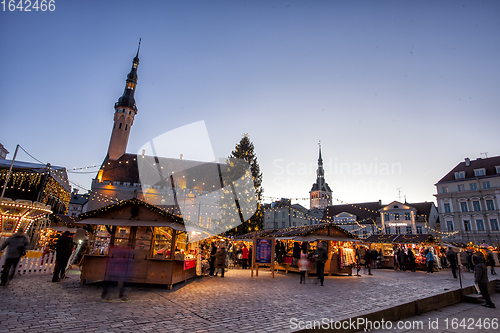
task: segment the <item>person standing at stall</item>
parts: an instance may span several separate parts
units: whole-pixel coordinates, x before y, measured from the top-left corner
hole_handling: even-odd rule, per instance
[[[242,253],[242,267],[243,269],[247,269],[248,267],[248,261],[249,251],[245,244],[244,246],[243,244]]]
[[[427,273],[433,273],[434,257],[431,250],[429,249],[427,249],[426,262],[427,260]]]
[[[487,254],[486,256],[487,266],[491,266],[491,273],[492,275],[496,275],[495,268],[494,270],[495,265],[495,261],[494,259],[493,252],[489,249]]]
[[[210,262],[209,275],[212,276],[214,275],[215,271],[215,265],[216,257],[217,247],[214,242],[211,243],[210,256]]]
[[[28,237],[24,233],[24,229],[19,227],[18,231],[4,241],[4,242],[0,247],[0,252],[8,246],[4,264],[4,268],[1,275],[1,279],[0,286],[6,286],[10,280],[12,280],[19,262],[21,258],[26,252],[29,248],[29,242]]]
[[[457,271],[456,273],[457,267],[457,258],[456,253],[451,249],[453,248],[449,247],[446,252],[446,258],[448,261],[450,265],[452,272],[454,278],[457,278]]]
[[[372,275],[371,270],[371,261],[372,263],[371,251],[367,249],[366,248],[364,257],[365,263],[365,269],[368,268],[368,271],[369,275]],[[366,271],[367,270],[363,271],[366,272]]]
[[[60,278],[61,279],[65,277],[65,272],[68,261],[72,253],[73,249],[73,235],[70,231],[65,231],[58,239],[56,245],[56,262],[52,279],[52,282],[60,282]]]
[[[486,303],[481,306],[492,308],[496,308],[494,304],[491,300],[488,290],[488,281],[487,266],[483,263],[484,260],[482,256],[474,256],[473,259],[475,265],[474,272],[474,279],[479,288],[480,292]]]
[[[408,254],[409,268],[411,272],[415,272],[416,270],[416,260],[415,255],[412,248],[408,248]]]
[[[324,280],[324,270],[326,261],[328,257],[327,251],[324,247],[323,243],[319,242],[317,247],[315,256],[316,260],[316,273],[318,274],[318,278],[320,282],[321,286],[323,286]]]
[[[224,277],[224,273],[225,273],[224,269],[225,267],[226,257],[225,244],[223,243],[221,243],[219,248],[216,253],[216,260],[215,265],[217,269],[221,272],[221,277]],[[217,276],[217,272],[216,271],[215,276]]]

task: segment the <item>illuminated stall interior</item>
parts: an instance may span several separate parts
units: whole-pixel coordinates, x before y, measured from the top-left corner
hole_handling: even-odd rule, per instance
[[[326,247],[328,255],[328,259],[325,265],[325,274],[345,274],[352,275],[352,267],[355,267],[356,263],[355,247],[360,241],[356,236],[341,228],[330,223],[288,228],[268,235],[276,237],[277,242],[276,251],[278,253],[279,269],[287,271],[299,271],[296,266],[297,252],[302,253],[307,253],[311,259],[319,242],[322,242]],[[314,265],[311,265],[309,272],[315,273]]]
[[[187,230],[182,219],[145,202],[138,199],[132,199],[85,213],[80,215],[81,222],[91,233],[88,248],[83,260],[82,275],[82,283],[89,281],[107,280],[108,273],[106,269],[116,253],[123,253],[123,249],[127,249],[128,267],[126,278],[127,282],[166,284],[169,288],[174,284],[196,276],[200,263],[199,249],[200,241],[196,239],[204,231],[192,230]],[[188,238],[188,231],[192,237]]]

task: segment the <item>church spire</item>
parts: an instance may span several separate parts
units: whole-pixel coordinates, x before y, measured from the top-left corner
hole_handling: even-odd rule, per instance
[[[332,192],[329,186],[325,181],[324,174],[323,162],[321,148],[321,142],[319,142],[319,153],[317,173],[317,178],[315,183],[313,183],[310,193],[310,208],[324,209],[328,206],[332,204]]]
[[[115,104],[114,124],[108,149],[108,157],[115,160],[121,157],[126,152],[130,130],[137,112],[137,109],[134,97],[138,79],[137,70],[139,63],[139,53],[141,42],[140,38],[136,55],[133,60],[131,70],[127,76],[125,88],[122,95]]]

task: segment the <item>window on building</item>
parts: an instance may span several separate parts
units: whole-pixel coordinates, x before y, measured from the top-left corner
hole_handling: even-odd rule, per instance
[[[212,227],[212,217],[207,217],[206,221],[207,219],[206,227],[207,229],[211,229]]]
[[[119,129],[121,129],[122,125],[122,123],[119,124]]]
[[[368,237],[367,236],[367,232],[368,231],[364,230],[362,232],[364,238]]]
[[[269,229],[270,225],[270,223],[267,223],[267,227],[265,228]]]
[[[200,217],[199,218],[199,225],[204,227],[205,219],[205,218],[206,217],[202,216]]]
[[[445,222],[447,223],[447,231],[454,231],[454,226],[453,221],[449,221]]]
[[[466,178],[465,177],[465,171],[461,171],[459,172],[455,172],[455,180],[462,179]]]
[[[464,225],[464,230],[467,231],[471,231],[470,221],[469,220],[465,220],[463,221]]]
[[[275,212],[275,218],[278,218],[279,216],[279,212]]]
[[[286,212],[284,211],[280,212],[282,213],[281,216],[282,214],[282,218],[286,218],[285,217]]]
[[[400,218],[400,217],[399,213],[394,213],[394,218],[395,220],[399,220]]]
[[[449,187],[445,186],[440,189],[442,189],[442,193],[445,194],[449,192],[448,188]]]
[[[470,186],[470,190],[472,191],[476,191],[477,189],[477,184],[475,183],[471,183]]]
[[[483,189],[490,189],[490,182],[488,181],[484,182],[482,184]]]
[[[283,220],[282,225],[282,229],[285,229],[285,223]]]
[[[498,174],[500,174],[500,166],[495,166],[496,172]]]
[[[473,201],[473,207],[474,211],[479,211],[481,210],[480,203],[479,201]]]
[[[476,221],[477,230],[479,231],[483,231],[485,230],[484,225],[484,223],[482,219],[479,219],[477,220]]]
[[[458,184],[458,192],[465,192],[465,186],[464,184],[460,184],[459,186]]]
[[[386,234],[391,234],[391,232],[390,227],[385,227],[385,230]]]
[[[408,234],[412,234],[412,227],[411,226],[407,226],[406,229],[406,233]]]
[[[468,207],[467,202],[462,202],[460,203],[461,207],[461,212],[468,212]]]
[[[481,169],[475,169],[474,172],[475,177],[484,176],[485,174],[485,169],[483,168]]]
[[[444,209],[445,213],[451,213],[450,205],[449,203],[445,203],[444,205]]]
[[[385,221],[389,221],[390,220],[389,213],[385,213],[384,215],[384,219]]]
[[[422,234],[422,226],[416,226],[416,230],[417,234]]]
[[[295,211],[293,211],[293,218],[296,218],[297,216],[297,212]]]
[[[395,233],[397,234],[401,234],[401,227],[395,227]]]
[[[498,220],[496,219],[490,219],[490,226],[492,231],[498,231],[499,229]]]
[[[128,124],[126,124],[125,128],[125,132],[127,130],[128,126]]]
[[[487,210],[495,210],[494,204],[493,200],[486,200]]]
[[[406,212],[405,215],[405,220],[411,220],[411,214],[408,212]]]

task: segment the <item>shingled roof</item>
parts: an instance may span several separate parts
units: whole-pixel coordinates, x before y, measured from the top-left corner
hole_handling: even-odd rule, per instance
[[[470,179],[482,178],[486,178],[494,176],[498,176],[495,166],[500,166],[500,156],[495,156],[497,157],[483,158],[485,159],[479,158],[475,160],[470,160],[468,167],[466,161],[462,162],[457,165],[441,179],[435,185],[449,182],[462,181]],[[474,169],[482,169],[483,167],[485,170],[485,175],[483,176],[476,177],[474,173]],[[465,178],[455,180],[455,172],[459,172],[461,171],[465,171]]]
[[[383,206],[380,201],[376,202],[371,202],[351,204],[337,205],[328,206],[324,213],[323,220],[333,220],[333,217],[343,212],[346,212],[357,216],[357,221],[369,219],[375,220],[380,219],[380,215],[379,211]]]

